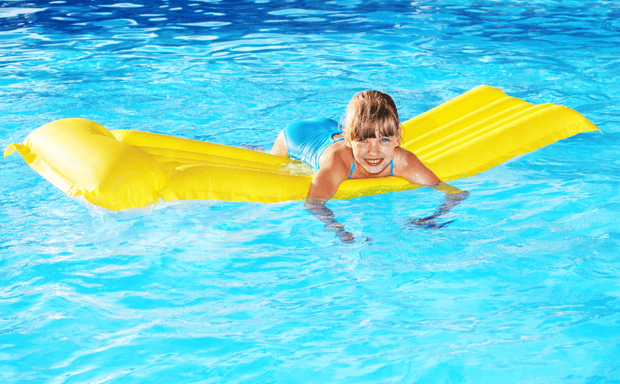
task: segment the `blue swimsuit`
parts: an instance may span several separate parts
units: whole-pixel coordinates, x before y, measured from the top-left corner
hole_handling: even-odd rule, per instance
[[[311,120],[304,120],[295,122],[286,127],[283,131],[289,156],[294,159],[306,162],[316,169],[319,169],[319,159],[321,155],[327,147],[335,142],[343,139],[334,140],[332,136],[341,132],[336,121],[325,118],[318,118]]]
[[[326,118],[318,118],[311,120],[304,120],[295,122],[286,127],[283,131],[289,156],[294,159],[308,163],[314,168],[318,170],[320,157],[328,146],[338,141],[345,140],[342,138],[334,140],[333,135],[342,133],[336,121]],[[352,177],[355,167],[355,160],[353,160],[349,178]],[[390,176],[393,176],[393,159],[390,164],[391,170]]]

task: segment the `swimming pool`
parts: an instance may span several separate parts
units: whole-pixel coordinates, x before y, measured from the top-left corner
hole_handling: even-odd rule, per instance
[[[453,182],[472,196],[448,215],[455,222],[440,230],[402,230],[408,218],[429,214],[443,199],[429,190],[416,190],[331,202],[334,213],[360,241],[342,245],[296,202],[269,204],[214,202],[165,206],[146,213],[112,214],[90,209],[62,194],[14,155],[0,161],[0,251],[0,377],[3,382],[233,382],[474,382],[615,382],[620,380],[620,268],[617,260],[620,243],[619,118],[620,25],[618,7],[612,1],[445,2],[277,1],[132,1],[9,1],[0,10],[0,145],[21,141],[33,128],[62,117],[86,117],[113,129],[139,129],[232,145],[269,148],[277,132],[290,121],[321,116],[340,119],[352,94],[375,87],[393,95],[403,120],[416,115],[483,83],[533,103],[549,102],[574,108],[594,122],[603,132],[576,135],[475,176]]]

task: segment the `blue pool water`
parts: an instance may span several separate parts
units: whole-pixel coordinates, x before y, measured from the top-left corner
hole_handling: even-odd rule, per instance
[[[0,2],[0,148],[23,140],[34,128],[61,117],[85,117],[112,129],[138,129],[233,145],[269,148],[278,131],[290,121],[321,116],[340,119],[352,94],[372,87],[392,94],[404,120],[485,83],[533,103],[554,103],[572,107],[593,121],[603,132],[577,135],[453,184],[470,191],[471,197],[449,214],[450,225],[440,230],[402,229],[408,218],[430,214],[442,201],[440,194],[423,189],[331,202],[335,215],[359,239],[372,239],[343,245],[296,202],[269,204],[218,202],[160,207],[148,213],[114,214],[92,210],[65,196],[14,155],[0,161],[0,377],[1,383],[464,383],[620,383],[620,127],[620,10],[614,1],[392,1],[222,1],[10,1]]]

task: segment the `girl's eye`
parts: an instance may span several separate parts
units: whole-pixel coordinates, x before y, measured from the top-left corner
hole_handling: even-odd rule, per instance
[[[384,137],[380,140],[383,142],[389,142],[389,138]]]

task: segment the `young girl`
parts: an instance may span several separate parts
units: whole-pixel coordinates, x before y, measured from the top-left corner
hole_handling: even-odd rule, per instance
[[[277,155],[287,155],[294,159],[306,162],[318,170],[310,186],[305,206],[318,218],[325,223],[327,229],[334,230],[341,240],[348,242],[353,241],[352,235],[339,223],[335,220],[332,212],[325,206],[325,202],[334,196],[339,185],[346,179],[358,179],[394,176],[403,178],[412,183],[428,186],[446,193],[446,202],[431,216],[416,220],[410,220],[410,224],[436,228],[447,224],[438,225],[434,220],[437,216],[443,215],[468,196],[466,192],[445,184],[413,154],[399,146],[402,134],[397,109],[394,102],[390,96],[380,91],[369,90],[358,93],[351,100],[346,111],[344,132],[341,133],[337,122],[324,118],[296,122],[288,126],[278,135],[270,153]]]

